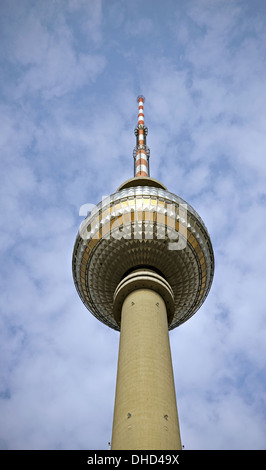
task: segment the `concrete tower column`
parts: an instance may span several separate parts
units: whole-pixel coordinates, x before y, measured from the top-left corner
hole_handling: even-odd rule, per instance
[[[121,281],[116,290],[114,298],[114,314],[117,321],[121,324],[116,391],[111,448],[115,450],[154,450],[181,449],[181,444],[174,381],[168,331],[168,321],[172,316],[174,307],[172,289],[163,277],[150,270],[137,270]]]

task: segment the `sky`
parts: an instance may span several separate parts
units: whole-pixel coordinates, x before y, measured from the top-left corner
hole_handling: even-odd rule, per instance
[[[266,282],[266,91],[266,1],[259,0],[61,0],[1,0],[0,7],[0,279],[0,449],[108,449],[111,439],[119,334],[98,321],[80,301],[72,280],[72,251],[81,220],[79,209],[84,203],[97,204],[104,196],[114,193],[122,182],[133,176],[134,129],[137,122],[137,94],[145,95],[145,122],[149,130],[147,142],[151,152],[150,163],[151,175],[194,207],[208,227],[215,254],[215,276],[209,296],[198,312],[187,322],[170,332],[170,338],[182,443],[186,449],[266,449]]]

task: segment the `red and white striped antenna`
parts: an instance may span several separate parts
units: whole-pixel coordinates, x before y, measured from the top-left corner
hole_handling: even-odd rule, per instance
[[[144,106],[145,99],[143,95],[139,95],[137,98],[138,106],[138,123],[135,129],[136,141],[136,146],[133,151],[134,163],[134,176],[137,177],[143,176],[144,177],[150,177],[149,165],[149,161],[150,151],[146,144],[146,137],[148,133],[148,129],[144,123]]]

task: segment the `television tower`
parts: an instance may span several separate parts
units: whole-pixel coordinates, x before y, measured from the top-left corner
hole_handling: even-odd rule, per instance
[[[168,191],[162,183],[150,177],[149,164],[149,150],[146,143],[148,130],[144,123],[144,96],[138,96],[138,123],[135,129],[136,145],[133,153],[134,161],[134,177],[123,183],[114,194],[102,200],[87,216],[81,225],[75,242],[72,265],[74,282],[79,295],[84,304],[97,319],[114,329],[120,331],[119,351],[111,449],[116,450],[162,450],[182,448],[180,434],[168,330],[175,328],[190,318],[204,302],[210,289],[214,273],[214,256],[211,241],[205,225],[195,210],[181,198]]]

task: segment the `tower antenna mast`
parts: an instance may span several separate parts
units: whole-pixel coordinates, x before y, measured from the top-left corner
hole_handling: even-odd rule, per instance
[[[144,106],[145,98],[142,94],[137,97],[138,107],[138,123],[136,127],[135,126],[136,145],[133,152],[134,162],[134,177],[144,176],[149,177],[150,175],[149,163],[150,151],[146,144],[146,137],[148,133],[148,129],[144,123]]]

